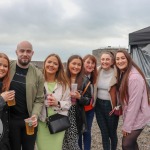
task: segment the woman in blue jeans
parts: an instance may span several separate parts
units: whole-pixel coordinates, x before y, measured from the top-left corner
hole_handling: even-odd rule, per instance
[[[85,106],[84,107],[86,117],[87,125],[87,131],[82,134],[80,134],[79,139],[79,145],[81,150],[82,150],[82,144],[84,148],[84,150],[90,150],[91,148],[91,129],[94,116],[94,110],[93,103],[94,105],[94,100],[92,97],[90,104],[91,105]],[[84,67],[84,72],[85,76],[88,80],[91,91],[90,91],[92,96],[94,93],[94,85],[96,82],[97,75],[97,71],[96,67],[97,65],[96,58],[92,55],[88,54],[90,55],[86,55],[83,59]]]

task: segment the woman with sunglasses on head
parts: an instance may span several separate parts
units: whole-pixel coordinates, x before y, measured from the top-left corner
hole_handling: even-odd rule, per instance
[[[9,59],[4,53],[0,53],[0,149],[3,150],[10,150],[9,137],[9,133],[8,116],[8,108],[7,101],[12,100],[14,98],[15,92],[13,91],[7,91],[9,90],[10,82],[10,68]]]
[[[109,115],[112,110],[116,107],[117,103],[116,89],[117,81],[117,73],[116,69],[114,65],[114,56],[112,52],[108,51],[105,51],[101,53],[100,58],[100,65],[98,68],[98,74],[97,81],[95,85],[95,89],[94,92],[95,92],[94,96],[96,100],[95,112],[96,114],[96,119],[102,135],[102,139],[103,149],[106,150],[116,150],[117,148],[118,137],[117,136],[117,129],[119,117],[114,114],[110,115]]]
[[[92,55],[89,54],[83,57],[83,59],[84,73],[85,77],[87,80],[87,84],[90,83],[89,85],[91,90],[91,91],[88,92],[91,93],[89,96],[91,97],[92,94],[92,96],[92,97],[89,105],[85,106],[84,107],[86,117],[87,125],[87,131],[84,131],[86,132],[80,134],[79,139],[79,145],[81,150],[83,149],[86,150],[90,150],[91,148],[91,129],[94,116],[94,107],[95,101],[93,95],[94,95],[94,84],[96,83],[97,75],[97,63],[96,58]],[[83,146],[85,148],[82,148],[82,144]]]
[[[134,62],[128,52],[123,50],[118,50],[115,57],[116,64],[118,71],[118,89],[120,101],[121,105],[122,103],[123,113],[123,121],[122,132],[123,136],[122,143],[122,149],[125,150],[138,150],[139,148],[138,149],[137,139],[148,122],[150,122],[150,104],[149,89],[144,75],[141,70]]]
[[[90,87],[91,86],[87,87],[87,82],[88,84],[87,78],[84,78],[83,75],[83,62],[82,58],[78,55],[72,55],[68,60],[67,62],[66,73],[70,81],[70,85],[75,84],[73,83],[77,84],[77,89],[73,92],[70,93],[71,97],[72,105],[69,111],[69,116],[71,124],[71,126],[70,128],[66,130],[63,147],[63,150],[80,150],[78,143],[78,141],[79,135],[87,130],[87,126],[84,108],[85,105],[89,105],[92,97]]]
[[[46,124],[46,117],[47,117],[46,113],[50,116],[57,113],[68,116],[68,111],[71,105],[70,97],[70,93],[69,82],[65,74],[64,70],[63,65],[60,58],[57,54],[51,54],[45,59],[44,64],[44,71],[43,69],[45,81],[44,85],[45,89],[45,102],[42,109],[39,119],[40,119],[38,126],[37,139],[37,146],[38,150],[62,150],[62,146],[64,137],[65,131],[62,131],[54,134],[50,134],[49,130]],[[46,111],[47,108],[47,113]]]

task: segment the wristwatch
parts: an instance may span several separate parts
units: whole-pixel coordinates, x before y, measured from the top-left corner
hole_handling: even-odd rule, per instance
[[[60,109],[61,104],[60,106],[60,101],[58,101],[58,106]]]

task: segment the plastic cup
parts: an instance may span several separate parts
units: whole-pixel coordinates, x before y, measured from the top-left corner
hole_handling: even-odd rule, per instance
[[[25,118],[26,131],[27,135],[33,135],[34,133],[34,128],[32,124],[32,119],[31,118],[27,118],[26,120]]]
[[[15,97],[11,100],[7,101],[8,106],[12,106],[16,105]],[[11,92],[12,92],[12,90],[8,91]]]
[[[77,85],[79,84],[73,83],[71,85],[71,93],[74,94],[75,92],[76,90],[77,92]],[[77,103],[76,102],[76,98],[71,98],[72,105],[73,104]]]
[[[77,85],[79,84],[73,83],[71,85],[71,92],[73,92],[77,91]]]

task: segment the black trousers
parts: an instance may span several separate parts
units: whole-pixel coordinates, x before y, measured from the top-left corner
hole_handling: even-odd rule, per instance
[[[10,122],[10,140],[11,150],[34,150],[35,140],[36,140],[37,128],[35,128],[35,132],[34,135],[27,135],[26,132],[25,123],[23,119],[22,120],[12,119],[11,117]]]
[[[117,129],[119,117],[114,115],[109,116],[109,113],[112,109],[111,104],[109,100],[105,100],[97,99],[95,109],[97,122],[99,127],[101,131],[102,137],[103,149],[106,150],[116,150],[117,148],[117,144],[118,140],[117,135]]]
[[[0,150],[11,150],[9,142],[9,139],[4,139],[0,140]]]

